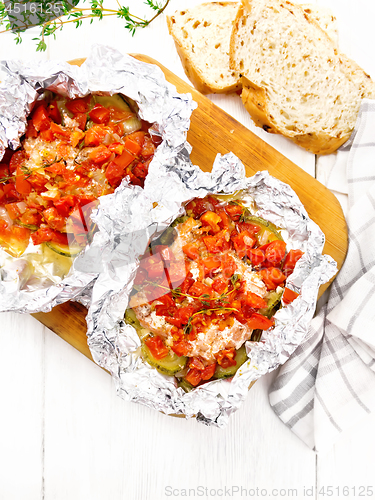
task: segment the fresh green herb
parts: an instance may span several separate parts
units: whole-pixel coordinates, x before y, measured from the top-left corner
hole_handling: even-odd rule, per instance
[[[28,179],[35,171],[41,169],[45,169],[56,163],[58,163],[62,161],[66,166],[66,163],[64,159],[57,159],[57,157],[55,157],[55,158],[52,162],[44,164],[41,166],[34,169],[29,169],[29,168],[25,166],[21,166],[21,170],[23,175],[24,175],[24,179]],[[13,174],[13,175],[0,178],[0,184],[2,184],[10,180],[16,181],[17,174]]]
[[[235,312],[239,312],[237,309],[228,307],[217,307],[219,308],[203,309],[199,311],[198,311],[192,315],[189,319],[187,324],[184,328],[183,330],[185,334],[187,334],[191,332],[192,328],[192,319],[198,315],[203,314],[211,315],[212,312],[218,312],[216,311],[224,312],[228,311]]]
[[[125,22],[124,26],[130,33],[133,36],[138,28],[145,28],[159,16],[163,13],[163,12],[171,0],[164,0],[160,3],[155,0],[146,0],[145,3],[155,14],[149,19],[143,19],[131,13],[128,7],[121,5],[119,0],[117,0],[117,8],[113,9],[103,7],[104,0],[87,0],[91,7],[85,8],[77,8],[78,1],[72,1],[73,5],[67,0],[59,0],[58,5],[60,9],[57,13],[61,15],[51,20],[51,3],[46,3],[42,0],[36,0],[39,7],[24,11],[16,17],[9,8],[9,5],[0,0],[0,24],[4,29],[0,33],[15,31],[15,41],[17,45],[22,42],[21,34],[31,27],[40,26],[40,35],[32,39],[36,42],[36,51],[45,51],[47,48],[46,39],[49,35],[56,39],[56,32],[61,31],[66,24],[73,23],[78,29],[84,20],[90,20],[90,24],[96,19],[101,21],[104,17],[115,16],[121,19]],[[34,21],[34,15],[39,19]]]

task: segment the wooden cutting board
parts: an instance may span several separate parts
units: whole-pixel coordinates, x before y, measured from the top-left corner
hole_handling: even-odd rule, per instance
[[[309,215],[320,227],[326,236],[324,252],[335,259],[340,269],[345,258],[347,247],[347,230],[345,220],[339,203],[333,194],[318,181],[293,163],[222,110],[215,105],[211,101],[157,62],[147,56],[138,54],[133,56],[144,62],[158,65],[164,73],[168,81],[176,86],[178,93],[191,93],[198,107],[192,114],[191,125],[187,138],[193,148],[191,158],[193,164],[198,165],[205,171],[210,171],[217,153],[225,154],[232,151],[245,164],[247,177],[261,170],[268,170],[270,174],[290,185],[297,194],[304,205]],[[86,340],[86,309],[78,303],[69,302],[56,307],[49,313],[39,313],[32,315],[89,358],[92,359]],[[71,61],[72,64],[81,65],[84,59]],[[320,288],[319,297],[328,286],[327,283]]]

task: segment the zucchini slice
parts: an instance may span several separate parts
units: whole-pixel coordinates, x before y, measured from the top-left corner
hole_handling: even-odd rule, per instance
[[[259,313],[265,316],[270,319],[275,313],[279,308],[281,304],[281,298],[283,293],[283,289],[281,292],[277,292],[276,290],[269,292],[267,298],[267,307],[259,310]]]
[[[183,378],[178,381],[178,386],[180,387],[187,393],[194,389],[194,386],[192,385]]]
[[[256,235],[260,244],[262,245],[268,243],[272,241],[279,240],[284,241],[279,231],[276,226],[272,223],[260,217],[249,215],[245,216],[245,222],[253,223],[260,226],[261,228],[260,232]],[[265,241],[261,240],[265,239]]]
[[[46,245],[52,250],[58,254],[67,257],[73,257],[79,254],[83,249],[82,247],[69,245],[64,245],[53,242],[49,241],[51,242],[46,242]]]
[[[217,365],[215,372],[213,377],[216,379],[232,377],[236,372],[241,365],[248,359],[246,351],[245,345],[242,345],[236,352],[235,360],[237,365],[228,367],[229,368],[224,368],[219,365]]]
[[[126,101],[122,98],[120,94],[115,94],[111,96],[104,96],[94,95],[93,98],[94,103],[97,104],[96,103],[100,104],[105,107],[114,107],[121,110],[121,111],[125,111],[132,112],[132,111]]]
[[[168,355],[161,359],[156,359],[151,353],[146,344],[143,343],[141,350],[144,360],[164,374],[173,376],[173,375],[181,370],[185,367],[187,361],[187,357],[182,356],[182,357],[177,356],[171,349]]]
[[[31,230],[34,231],[38,230],[39,228],[38,226],[30,224],[25,224],[21,222],[21,221],[17,219],[15,222],[17,225]]]

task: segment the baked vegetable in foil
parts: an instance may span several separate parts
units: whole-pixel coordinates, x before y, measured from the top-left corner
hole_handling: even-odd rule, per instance
[[[6,61],[1,64],[6,76],[4,84],[0,89],[0,311],[13,310],[20,312],[48,311],[56,304],[75,298],[87,303],[91,287],[101,265],[100,255],[95,259],[87,252],[93,239],[97,237],[100,245],[108,235],[96,235],[97,229],[91,220],[91,212],[98,210],[104,197],[114,192],[123,181],[124,186],[136,185],[142,188],[149,169],[153,169],[156,148],[159,164],[189,163],[186,139],[191,113],[195,106],[190,95],[180,95],[166,81],[160,69],[155,66],[143,63],[107,47],[96,46],[87,60],[80,68],[64,62],[33,63]]]
[[[224,426],[232,412],[239,408],[252,382],[285,362],[305,336],[315,309],[319,286],[329,280],[337,270],[333,258],[322,254],[324,235],[312,220],[291,188],[263,171],[246,179],[243,164],[232,154],[217,157],[210,175],[193,166],[163,165],[146,178],[145,188],[134,207],[135,196],[132,192],[120,208],[124,221],[116,242],[105,254],[103,269],[94,285],[88,316],[88,342],[95,361],[112,373],[119,395],[127,400],[141,403],[168,414],[192,417],[208,425]],[[116,231],[112,203],[94,217],[96,224],[110,232]]]

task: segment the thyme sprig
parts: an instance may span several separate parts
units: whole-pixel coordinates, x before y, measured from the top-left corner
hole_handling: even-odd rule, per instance
[[[229,279],[234,288],[228,292],[228,285],[223,293],[217,297],[212,297],[207,294],[203,294],[200,296],[196,296],[186,293],[182,292],[180,287],[178,287],[171,289],[168,287],[146,280],[146,283],[155,286],[159,287],[170,292],[173,298],[184,297],[193,299],[198,300],[207,307],[211,307],[211,302],[216,302],[229,303],[228,299],[229,295],[236,291],[238,287],[237,285],[241,275],[235,274]]]
[[[188,321],[183,330],[184,334],[188,334],[191,332],[192,328],[192,321],[195,316],[202,314],[210,314],[217,311],[223,312],[230,311],[235,312],[239,312],[238,309],[234,308],[226,307],[217,307],[219,308],[203,309],[199,311],[198,311],[191,316]]]
[[[112,9],[104,7],[104,0],[89,0],[90,8],[77,8],[78,0],[59,0],[58,4],[59,9],[56,13],[61,15],[55,18],[51,18],[51,11],[46,8],[45,0],[33,0],[38,7],[32,11],[23,11],[16,16],[8,7],[14,3],[6,4],[0,0],[0,25],[5,28],[1,33],[12,31],[15,32],[15,40],[16,44],[20,44],[22,40],[21,34],[31,27],[40,26],[40,35],[32,39],[36,42],[36,51],[45,51],[47,48],[46,39],[49,35],[56,39],[56,32],[61,31],[66,24],[73,23],[78,29],[86,19],[90,20],[90,24],[96,19],[101,20],[105,17],[114,16],[125,21],[124,26],[130,33],[133,36],[138,28],[145,28],[159,16],[163,13],[170,0],[163,0],[159,2],[156,0],[147,0],[144,2],[155,14],[149,19],[144,19],[131,13],[129,7],[120,4],[119,0],[117,0],[118,9]],[[51,7],[51,2],[46,5]],[[36,15],[37,20],[34,20]]]
[[[36,171],[40,169],[45,169],[51,166],[56,163],[58,163],[62,161],[66,166],[66,161],[61,158],[59,159],[58,160],[56,156],[55,158],[52,162],[44,164],[41,166],[34,169],[31,169],[25,166],[21,166],[22,175],[24,176],[24,179],[27,179]],[[17,177],[17,174],[13,174],[13,175],[0,178],[0,184],[3,184],[8,181],[11,180],[15,181]]]

